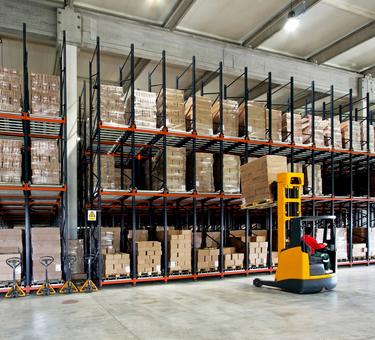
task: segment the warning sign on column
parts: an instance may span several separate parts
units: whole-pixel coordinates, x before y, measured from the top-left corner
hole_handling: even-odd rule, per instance
[[[88,210],[88,221],[96,221],[97,219],[97,211],[95,210]]]

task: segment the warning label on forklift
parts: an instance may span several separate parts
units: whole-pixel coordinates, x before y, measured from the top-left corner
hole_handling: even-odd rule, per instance
[[[88,210],[88,221],[96,221],[97,219],[97,211],[95,210]]]

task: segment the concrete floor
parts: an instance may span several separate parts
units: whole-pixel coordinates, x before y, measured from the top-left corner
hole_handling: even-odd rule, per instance
[[[68,296],[40,297],[33,296],[15,300],[6,300],[0,297],[0,339],[179,339],[352,339],[375,339],[374,307],[375,303],[375,266],[339,269],[339,285],[335,291],[311,295],[296,295],[268,288],[254,288],[251,283],[254,277],[244,278],[243,277],[208,280],[177,282],[165,284],[140,284],[136,287],[127,286],[108,288],[94,294],[77,294]]]

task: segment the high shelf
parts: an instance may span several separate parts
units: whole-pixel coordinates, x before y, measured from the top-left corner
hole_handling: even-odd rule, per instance
[[[311,166],[312,186],[302,199],[304,213],[313,215],[330,213],[338,216],[338,223],[348,229],[348,259],[340,264],[349,266],[359,263],[372,264],[370,235],[373,225],[373,205],[375,199],[371,194],[371,173],[375,155],[371,150],[370,129],[372,108],[367,94],[362,98],[353,100],[351,89],[346,96],[336,98],[333,86],[324,93],[316,92],[314,81],[306,90],[296,90],[292,76],[288,84],[274,86],[271,72],[265,80],[250,89],[247,69],[229,84],[224,84],[222,63],[218,64],[217,75],[215,90],[211,91],[203,80],[197,87],[196,60],[192,56],[192,62],[176,79],[176,89],[184,90],[186,99],[191,96],[192,108],[191,131],[168,130],[166,97],[167,83],[166,52],[162,51],[160,60],[148,76],[148,90],[155,92],[162,105],[161,128],[147,128],[136,126],[135,93],[135,50],[133,44],[124,63],[120,68],[119,86],[123,87],[126,99],[130,104],[130,120],[128,125],[108,124],[101,119],[101,93],[100,42],[98,37],[96,48],[89,64],[90,74],[89,85],[85,84],[80,99],[80,131],[81,135],[80,156],[82,194],[80,200],[80,225],[85,238],[86,254],[93,254],[95,258],[94,276],[101,285],[150,281],[166,281],[178,279],[194,279],[211,276],[242,275],[257,272],[271,272],[275,269],[272,262],[273,234],[275,230],[275,209],[271,207],[263,210],[241,210],[241,194],[228,194],[223,191],[223,158],[225,154],[240,156],[242,165],[252,157],[258,157],[269,154],[286,156],[292,172],[300,162]],[[164,231],[161,275],[139,276],[133,264],[130,276],[109,279],[102,276],[101,229],[104,223],[108,226],[121,226],[122,249],[130,253],[132,263],[136,263],[136,240],[134,236],[127,244],[129,231],[133,236],[137,229],[147,228],[153,236],[157,228]],[[243,229],[248,240],[254,223],[261,223],[268,231],[268,266],[257,268],[249,266],[248,243],[245,242],[244,267],[234,270],[225,270],[223,264],[223,251],[233,230]],[[244,104],[243,136],[228,136],[224,135],[223,101],[227,99],[235,100],[240,104],[253,100],[265,103],[268,120],[265,139],[250,138],[248,126],[248,106]],[[192,230],[192,269],[187,273],[174,274],[168,268],[167,226]],[[186,192],[171,192],[168,188],[166,168],[166,151],[169,146],[186,148],[190,157],[190,186]],[[220,166],[215,192],[209,193],[196,192],[196,152],[206,152],[216,155]],[[196,99],[198,90],[201,96],[211,96],[219,105],[219,121],[216,134],[203,135],[196,132]],[[196,240],[201,237],[203,247],[213,231],[219,232],[217,243],[220,253],[218,270],[203,273],[196,270]],[[121,173],[120,189],[103,189],[101,185],[101,158],[104,154],[114,156]],[[272,117],[274,108],[291,114],[291,127],[287,141],[278,140],[273,136]],[[360,226],[367,227],[367,257],[361,261],[352,257],[353,229]],[[296,113],[311,118],[310,144],[300,144],[295,142],[294,119]],[[160,190],[151,190],[151,185],[145,181],[142,171],[148,171],[148,178],[152,180],[156,175],[152,166],[146,166],[148,160],[156,156],[163,165]],[[317,143],[316,117],[330,118],[330,138],[328,146]],[[335,146],[335,129],[338,120],[349,124],[348,148],[344,149]],[[366,122],[366,143],[357,151],[353,146],[353,122]],[[322,193],[316,194],[315,180],[317,164],[321,166],[324,188]],[[97,222],[87,222],[87,209],[97,210]],[[232,90],[238,83],[243,88],[241,95]],[[265,96],[258,96],[259,89],[264,90]],[[161,81],[156,75],[161,73]]]
[[[66,178],[66,108],[67,93],[66,88],[66,50],[65,31],[59,55],[60,97],[60,117],[54,117],[41,116],[32,113],[29,100],[30,96],[29,89],[29,73],[26,26],[24,23],[23,28],[23,70],[22,113],[0,112],[0,138],[22,140],[23,144],[22,151],[22,180],[18,183],[0,183],[0,199],[2,219],[5,225],[24,225],[25,234],[23,256],[23,268],[22,285],[26,292],[38,289],[39,285],[32,277],[32,255],[31,230],[34,225],[47,225],[60,227],[62,252],[62,260],[68,252],[66,216],[67,215]],[[55,185],[41,185],[32,183],[31,142],[42,139],[58,140],[59,158],[61,160],[60,183]],[[6,292],[8,287],[4,285],[0,288],[0,292]]]

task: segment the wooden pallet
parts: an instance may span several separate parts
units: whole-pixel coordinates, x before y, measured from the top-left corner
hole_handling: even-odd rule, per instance
[[[191,270],[170,270],[170,275],[183,275],[190,274],[191,272]]]
[[[122,274],[115,274],[109,275],[104,277],[105,280],[114,280],[128,278],[130,277],[130,273],[124,273]]]
[[[243,266],[229,266],[224,268],[226,269],[224,270],[239,270],[243,269]]]
[[[267,199],[267,200],[255,202],[251,202],[241,205],[241,209],[264,209],[274,207],[278,204],[273,200]]]
[[[353,261],[367,260],[366,256],[360,256],[358,257],[353,257]]]
[[[217,272],[218,270],[218,268],[216,267],[211,267],[213,268],[208,268],[200,269],[199,268],[198,273],[204,273]]]
[[[161,272],[140,272],[139,274],[138,272],[138,277],[154,277],[161,276]]]

